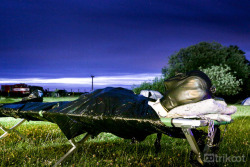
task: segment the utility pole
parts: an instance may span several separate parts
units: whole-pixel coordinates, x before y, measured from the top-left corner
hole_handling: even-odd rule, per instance
[[[93,78],[96,76],[91,75],[92,79],[92,92],[93,90]]]

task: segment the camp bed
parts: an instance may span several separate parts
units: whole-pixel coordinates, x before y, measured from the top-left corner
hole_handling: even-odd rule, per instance
[[[202,152],[199,148],[191,129],[195,129],[201,127],[209,127],[208,134],[208,142],[212,143],[213,140],[215,135],[214,128],[214,126],[217,126],[229,124],[233,121],[228,122],[224,121],[223,122],[219,122],[214,120],[203,120],[195,119],[175,118],[161,118],[161,121],[165,126],[173,128],[181,128],[191,148],[191,149],[195,154],[197,158],[197,160],[200,164],[204,164],[204,162],[202,159]],[[60,158],[54,166],[56,166],[60,164],[61,163],[75,151],[76,151],[78,147],[88,139],[91,135],[87,133],[82,139],[77,142],[76,142],[74,138],[70,139],[69,141],[72,146],[72,147],[64,156]],[[2,139],[8,135],[10,133],[15,133],[21,137],[21,138],[25,139],[27,138],[18,131],[15,129],[17,128],[26,121],[25,119],[21,119],[19,122],[12,127],[11,128],[7,128],[0,124],[0,130],[1,128],[3,132],[4,130],[4,134],[0,136],[0,139]]]

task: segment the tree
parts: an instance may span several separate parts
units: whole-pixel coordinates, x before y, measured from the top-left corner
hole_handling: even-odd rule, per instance
[[[232,45],[228,47],[223,46],[216,42],[200,42],[200,43],[181,49],[177,52],[171,55],[168,62],[168,66],[165,66],[162,70],[163,75],[166,77],[170,77],[174,76],[176,72],[180,72],[185,73],[189,71],[196,70],[200,68],[205,69],[214,66],[226,65],[231,68],[228,72],[232,74],[237,80],[241,79],[244,84],[240,87],[244,90],[241,92],[247,92],[250,86],[248,85],[250,76],[250,63],[246,58],[244,54],[246,53],[240,50],[238,46],[234,46]]]

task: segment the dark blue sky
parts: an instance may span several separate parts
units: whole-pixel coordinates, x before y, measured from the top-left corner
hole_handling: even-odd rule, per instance
[[[2,81],[7,79],[34,78],[83,78],[88,77],[92,74],[98,76],[114,76],[150,74],[160,73],[163,66],[167,64],[167,58],[173,53],[178,50],[198,43],[202,41],[215,41],[227,46],[232,45],[236,45],[245,52],[248,60],[250,60],[250,2],[246,0],[186,0],[76,0],[1,0],[0,13],[0,78]]]

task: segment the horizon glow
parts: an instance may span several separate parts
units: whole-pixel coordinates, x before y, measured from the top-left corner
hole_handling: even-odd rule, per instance
[[[19,78],[15,79],[7,78],[0,78],[0,84],[17,84],[21,83],[30,84],[35,84],[40,85],[44,87],[58,87],[56,86],[63,87],[69,87],[73,88],[80,87],[90,87],[92,84],[92,78],[90,77],[84,77],[82,78],[55,78],[51,79],[45,78]],[[163,75],[159,73],[143,73],[141,74],[122,75],[116,76],[98,76],[94,77],[94,86],[99,88],[102,87],[115,86],[124,87],[129,88],[127,87],[132,87],[132,85],[138,85],[146,81],[146,82],[150,82],[156,77],[160,77]]]

